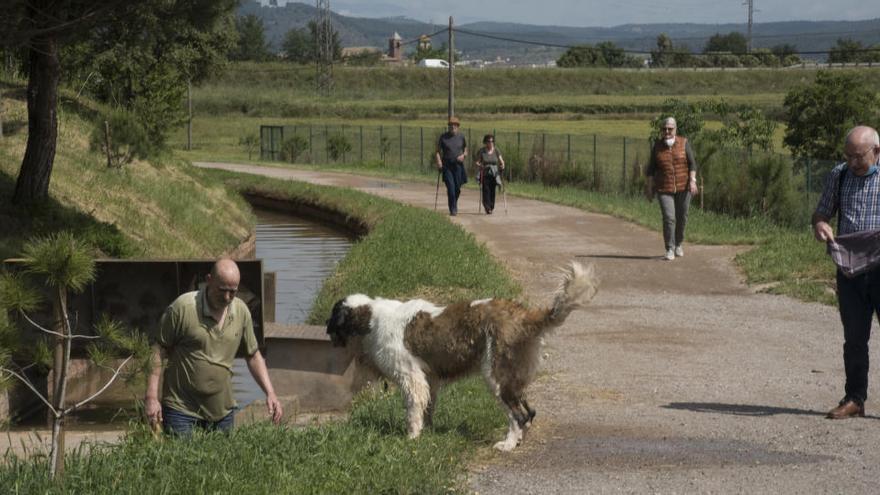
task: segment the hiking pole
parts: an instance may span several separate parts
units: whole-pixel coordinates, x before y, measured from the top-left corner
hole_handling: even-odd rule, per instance
[[[435,197],[434,211],[437,211],[439,192],[439,188],[440,180],[442,172],[442,168],[438,170],[438,175],[436,188]]]

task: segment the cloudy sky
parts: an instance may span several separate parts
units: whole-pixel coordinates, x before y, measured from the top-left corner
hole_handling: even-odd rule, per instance
[[[612,26],[631,23],[655,23],[678,22],[713,23],[746,22],[748,10],[743,0],[478,0],[330,0],[331,10],[342,14],[366,17],[381,17],[402,15],[424,21],[445,24],[451,14],[457,23],[485,20],[534,24],[574,26]],[[754,0],[754,22],[765,22],[797,20],[862,20],[880,18],[880,0]],[[286,0],[278,0],[281,6]],[[302,1],[314,5],[314,1]]]

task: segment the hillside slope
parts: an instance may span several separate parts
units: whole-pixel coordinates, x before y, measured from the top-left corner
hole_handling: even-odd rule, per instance
[[[234,248],[251,234],[252,216],[246,202],[220,185],[207,179],[204,174],[187,163],[167,157],[151,161],[136,161],[122,169],[108,169],[103,155],[89,150],[89,135],[97,108],[90,102],[74,103],[68,94],[59,109],[59,134],[56,157],[50,184],[50,202],[41,208],[24,210],[9,203],[24,152],[27,135],[27,119],[24,91],[20,83],[3,84],[4,138],[0,139],[0,259],[18,255],[24,241],[34,235],[43,235],[62,229],[72,230],[92,244],[101,256],[174,258],[213,257]]]

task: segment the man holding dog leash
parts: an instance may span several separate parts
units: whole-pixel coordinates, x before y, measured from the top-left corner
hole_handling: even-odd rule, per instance
[[[448,131],[440,136],[435,156],[436,160],[436,165],[446,187],[449,211],[451,216],[457,215],[457,203],[462,187],[467,181],[467,177],[464,162],[467,155],[467,144],[464,136],[459,132],[460,122],[457,117],[450,117],[448,121]]]

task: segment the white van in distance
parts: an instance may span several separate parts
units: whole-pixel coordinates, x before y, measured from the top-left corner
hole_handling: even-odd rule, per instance
[[[441,59],[421,59],[417,64],[418,67],[439,68],[448,68],[449,66],[448,61]]]

